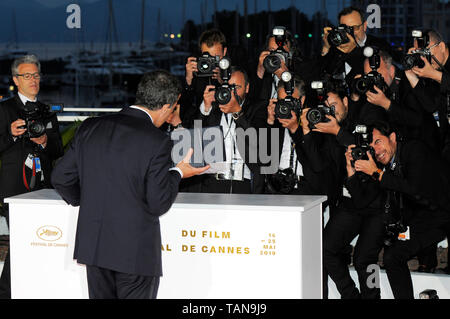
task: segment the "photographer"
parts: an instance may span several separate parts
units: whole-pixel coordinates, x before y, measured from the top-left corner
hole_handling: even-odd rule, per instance
[[[7,205],[3,203],[4,198],[44,188],[51,188],[50,177],[53,161],[63,155],[63,148],[56,114],[48,114],[47,107],[36,99],[39,92],[41,75],[40,64],[37,58],[33,55],[26,55],[13,61],[11,68],[13,80],[18,90],[17,95],[0,103],[0,158],[1,162],[0,175],[0,200],[3,207],[3,212],[9,226],[9,214]],[[0,298],[10,298],[9,250],[8,251],[0,281]],[[43,124],[38,127],[37,122]]]
[[[266,176],[266,193],[273,194],[317,194],[320,188],[315,188],[310,184],[311,175],[307,174],[309,169],[304,170],[300,158],[303,154],[301,147],[302,135],[299,129],[299,122],[302,106],[305,102],[305,83],[300,77],[296,75],[292,78],[291,73],[287,72],[282,77],[289,75],[287,81],[279,80],[277,88],[277,98],[270,99],[267,109],[267,115],[266,126],[269,130],[268,145],[273,141],[271,137],[275,130],[278,130],[278,149],[279,163],[278,172],[274,174]],[[302,152],[300,156],[298,152]]]
[[[407,141],[399,140],[395,131],[386,122],[375,122],[372,127],[372,140],[370,145],[374,150],[374,156],[367,152],[368,160],[357,160],[354,164],[355,170],[371,176],[378,184],[380,190],[386,198],[390,198],[391,202],[386,201],[384,219],[386,232],[385,237],[384,265],[395,299],[414,298],[412,282],[407,262],[420,251],[445,239],[445,230],[449,228],[450,216],[450,172],[445,162],[428,148],[423,142],[416,140]],[[398,240],[398,233],[406,232],[406,240]],[[378,168],[379,164],[383,169]]]
[[[337,133],[330,128],[347,129],[348,98],[345,86],[341,84],[329,89],[326,96],[325,106],[334,108],[335,117],[326,114],[327,122],[316,123],[312,129],[308,120],[308,109],[303,110],[302,121],[302,128],[305,135],[303,147],[314,165],[326,165],[326,175],[329,179],[322,179],[328,186],[327,194],[330,204],[330,218],[324,230],[323,236],[324,262],[324,273],[330,275],[343,299],[355,299],[360,298],[369,299],[380,298],[380,288],[367,287],[366,282],[368,277],[367,268],[369,264],[376,264],[379,252],[382,246],[383,225],[379,213],[381,206],[379,194],[369,191],[361,196],[358,192],[362,188],[355,185],[350,177],[354,175],[354,169],[351,165],[349,157],[344,157],[345,149],[334,135]],[[358,274],[360,285],[360,292],[350,276],[348,268],[348,259],[350,243],[358,234],[359,238],[354,250],[353,263]],[[343,185],[349,190],[351,198],[343,195]],[[325,277],[324,288],[327,289],[327,281]],[[364,183],[371,184],[370,180],[365,179]],[[322,142],[318,142],[317,137],[321,138]],[[359,177],[357,183],[363,181]]]
[[[257,112],[261,108],[256,104],[252,104],[247,97],[250,87],[250,85],[247,73],[242,69],[234,67],[230,67],[227,71],[229,80],[223,83],[226,86],[216,86],[210,85],[206,86],[203,96],[203,101],[200,107],[203,127],[221,126],[223,132],[227,167],[226,171],[222,171],[215,174],[207,174],[202,181],[202,192],[225,193],[238,193],[242,194],[259,193],[263,192],[264,182],[260,173],[259,164],[250,161],[251,155],[258,154],[257,146],[249,141],[246,136],[243,144],[237,141],[236,129],[241,127],[244,131],[251,127],[258,128],[264,126],[264,112]],[[215,93],[222,89],[226,89],[226,93],[219,96]],[[245,151],[238,147],[245,144]],[[226,95],[229,100],[222,100]]]
[[[291,32],[284,27],[280,26],[275,26],[271,34],[267,36],[263,51],[260,53],[256,73],[256,77],[252,78],[253,87],[250,91],[250,99],[257,101],[261,100],[268,101],[276,97],[276,89],[281,78],[281,74],[288,71],[294,74],[298,74],[301,65],[303,61],[303,57],[297,46],[296,41]]]
[[[316,78],[321,77],[325,73],[346,80],[349,85],[354,76],[363,72],[363,67],[364,57],[361,50],[366,46],[376,46],[385,50],[390,50],[389,45],[382,39],[366,34],[367,28],[367,21],[365,21],[363,12],[359,8],[351,6],[343,9],[338,15],[339,26],[337,28],[325,27],[323,31],[323,45],[321,55],[318,59],[316,69],[319,74],[316,74]]]
[[[226,56],[227,52],[227,47],[225,35],[220,31],[216,29],[211,29],[203,32],[199,38],[199,46],[200,54],[196,57],[194,56],[188,57],[186,65],[185,85],[180,100],[180,116],[183,123],[183,127],[190,128],[193,126],[193,120],[201,118],[198,112],[198,108],[202,102],[203,98],[203,93],[207,85],[219,85],[221,82],[218,64],[219,60]]]
[[[420,139],[429,145],[434,150],[437,146],[433,129],[434,123],[422,108],[419,100],[412,92],[412,88],[410,84],[407,80],[404,72],[396,68],[392,61],[392,57],[386,52],[375,47],[367,47],[363,50],[366,57],[364,64],[364,76],[357,75],[352,83],[352,91],[349,109],[349,116],[352,122],[352,127],[358,123],[370,123],[376,121],[388,121],[394,125],[403,138],[408,139]],[[338,136],[343,145],[347,146],[352,143],[352,137],[348,132],[342,131]]]
[[[434,137],[438,144],[437,147],[438,153],[442,154],[447,161],[450,162],[450,141],[449,132],[448,113],[450,109],[450,73],[449,50],[442,37],[436,30],[413,31],[414,39],[414,48],[409,49],[408,54],[405,58],[406,61],[410,61],[413,63],[408,63],[405,73],[413,88],[413,93],[420,101],[422,106],[429,118],[433,118],[434,128],[433,126]],[[437,115],[437,123],[434,119],[434,115]],[[412,52],[418,49],[420,53]]]

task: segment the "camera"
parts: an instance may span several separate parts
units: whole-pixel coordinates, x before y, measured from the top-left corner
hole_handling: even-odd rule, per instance
[[[272,194],[288,194],[292,193],[295,187],[299,180],[293,169],[289,167],[290,168],[282,169],[278,170],[275,174],[269,175],[267,176],[266,185],[268,192]]]
[[[353,27],[351,27],[344,25],[339,25],[338,27],[334,27],[333,29],[329,31],[327,38],[329,44],[336,47],[349,42],[350,40],[347,35],[348,34],[352,35],[353,37],[354,32]]]
[[[230,102],[233,94],[237,90],[234,84],[232,85],[228,83],[231,76],[230,68],[231,62],[228,58],[224,58],[219,61],[218,65],[220,70],[220,75],[223,81],[223,84],[215,88],[215,92],[214,96],[217,103],[221,105],[225,105]]]
[[[306,112],[306,117],[308,121],[308,125],[310,129],[314,129],[316,124],[323,122],[329,122],[329,119],[325,116],[328,115],[335,116],[335,110],[334,106],[329,107],[324,104],[328,91],[328,86],[331,84],[327,81],[313,81],[311,84],[311,88],[317,92],[317,97],[318,103],[313,107]]]
[[[380,57],[378,48],[374,47],[366,47],[363,52],[364,56],[368,58],[371,71],[360,78],[356,79],[353,84],[353,90],[360,95],[364,94],[369,90],[374,93],[376,93],[374,86],[376,86],[382,90],[385,94],[388,90],[388,86],[385,82],[383,77],[377,70],[380,66]]]
[[[383,241],[385,246],[390,247],[398,240],[399,234],[407,231],[407,227],[404,225],[400,207],[402,206],[400,204],[402,200],[401,196],[403,195],[390,191],[388,191],[384,207],[383,224],[384,222],[385,232]]]
[[[273,73],[281,67],[282,60],[286,65],[289,58],[290,58],[290,54],[284,50],[283,46],[285,45],[286,41],[286,27],[278,26],[273,28],[272,34],[278,47],[276,50],[270,51],[269,55],[264,58],[263,65],[265,70],[270,73]]]
[[[423,55],[431,64],[431,52],[429,48],[426,47],[429,45],[430,40],[428,34],[424,34],[424,32],[420,30],[412,30],[412,37],[416,40],[418,48],[410,53],[411,54],[406,54],[402,61],[402,65],[405,70],[409,70],[415,67],[422,68],[426,65],[421,58]]]
[[[353,133],[356,134],[356,146],[352,148],[351,153],[353,160],[350,162],[353,168],[355,161],[360,160],[368,160],[367,152],[368,150],[373,157],[375,156],[375,151],[370,145],[372,139],[371,137],[371,133],[369,129],[366,125],[356,125],[355,130]]]
[[[219,66],[220,57],[218,56],[212,56],[207,52],[203,52],[201,56],[197,58],[197,69],[198,71],[196,75],[199,77],[209,77],[214,75],[213,70],[217,67]]]
[[[283,82],[286,95],[285,99],[278,99],[275,108],[275,117],[282,119],[290,119],[292,116],[291,111],[293,111],[299,116],[301,109],[302,105],[300,100],[292,96],[294,92],[294,81],[291,72],[285,72],[281,75],[281,79]]]
[[[40,102],[33,102],[27,101],[24,106],[23,111],[23,117],[26,123],[25,125],[18,128],[25,128],[28,130],[21,136],[31,138],[36,138],[42,136],[45,132],[47,124],[52,116],[58,112],[62,112],[63,108],[63,104],[53,105],[47,105]]]

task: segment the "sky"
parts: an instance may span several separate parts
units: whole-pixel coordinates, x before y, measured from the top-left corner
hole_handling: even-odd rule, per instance
[[[60,42],[64,41],[73,34],[66,29],[65,22],[70,13],[66,13],[66,8],[69,4],[76,3],[81,6],[81,21],[84,36],[89,40],[97,41],[103,38],[106,31],[108,12],[108,0],[0,0],[0,28],[8,31],[0,33],[0,42],[9,42],[13,37],[13,11],[16,16],[16,28],[19,41],[28,42],[43,42],[46,38],[53,42]],[[182,27],[182,6],[183,0],[146,0],[145,21],[147,35],[155,31],[158,11],[160,8],[162,28],[164,32],[179,32]],[[142,0],[113,0],[117,28],[120,38],[138,38],[140,27],[140,16]],[[289,7],[292,3],[301,11],[310,16],[320,8],[320,1],[286,0],[271,0],[271,6],[272,12]],[[186,0],[186,20],[190,19],[197,23],[201,22],[201,8],[202,0]],[[239,5],[239,11],[243,14],[244,0],[217,0],[218,10],[235,10]],[[336,17],[338,5],[343,0],[330,0],[326,2],[328,15],[331,21]],[[213,13],[214,5],[214,0],[203,0],[208,2],[207,7],[206,21],[210,21]],[[266,11],[268,7],[268,0],[257,0],[257,11]],[[255,0],[248,0],[248,13],[252,14],[255,10]]]

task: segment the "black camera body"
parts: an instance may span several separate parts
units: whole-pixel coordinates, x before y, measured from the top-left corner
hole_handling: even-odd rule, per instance
[[[210,77],[214,75],[213,71],[219,66],[220,57],[218,56],[212,56],[207,52],[203,52],[201,56],[197,58],[197,68],[198,72],[195,74],[199,77]]]
[[[376,71],[372,71],[367,74],[363,75],[362,77],[358,78],[354,81],[354,91],[358,93],[360,95],[364,94],[368,91],[370,90],[371,92],[376,93],[374,86],[376,86],[382,90],[383,92],[387,92],[388,87],[387,86],[382,75]]]
[[[431,51],[428,49],[417,49],[419,50],[415,50],[411,53],[406,55],[405,56],[402,61],[402,66],[403,66],[405,70],[409,70],[415,67],[422,68],[425,66],[425,62],[421,59],[422,55],[424,57],[431,63]]]
[[[297,118],[299,115],[302,107],[301,102],[299,99],[293,98],[292,96],[288,96],[284,99],[279,99],[276,104],[275,109],[275,117],[281,119],[290,119],[292,116],[291,111],[293,111],[297,114]]]
[[[412,37],[416,40],[418,49],[415,50],[411,53],[405,55],[402,61],[402,65],[405,70],[409,70],[415,67],[422,68],[426,65],[421,58],[423,55],[431,64],[431,51],[427,47],[430,42],[429,35],[421,30],[412,30]]]
[[[286,65],[288,62],[289,57],[290,59],[290,55],[283,47],[286,42],[286,28],[281,26],[277,26],[279,27],[274,27],[272,34],[274,36],[276,44],[279,47],[275,50],[270,51],[269,55],[264,58],[263,65],[265,70],[270,73],[273,73],[281,67],[282,60]]]
[[[35,102],[27,101],[24,106],[23,111],[23,118],[26,123],[25,125],[18,128],[27,128],[26,132],[21,136],[31,138],[36,138],[41,136],[45,133],[47,124],[53,115],[57,113],[62,111],[63,107],[62,105],[53,105],[49,106],[40,102]]]
[[[274,174],[267,176],[267,181],[266,186],[270,194],[289,194],[293,192],[297,183],[299,181],[297,176],[293,169],[289,167],[285,169],[279,170]]]
[[[398,239],[399,234],[404,233],[407,229],[407,227],[403,224],[401,220],[400,220],[390,223],[385,223],[385,233],[383,241],[385,246],[389,247],[393,245]]]
[[[374,93],[376,93],[374,86],[376,86],[382,90],[386,94],[388,91],[388,87],[384,80],[383,76],[377,71],[380,66],[381,58],[379,54],[379,48],[372,46],[374,47],[366,47],[363,52],[364,56],[368,58],[369,64],[371,71],[361,77],[354,80],[353,85],[353,90],[359,95],[365,94],[369,90]]]
[[[327,95],[330,84],[327,79],[323,81],[313,81],[311,84],[312,89],[316,91],[317,95],[317,99],[318,103],[310,108],[306,114],[306,117],[308,121],[308,126],[310,129],[314,129],[316,124],[323,122],[330,122],[326,115],[330,115],[335,117],[335,110],[334,106],[329,107],[325,105],[324,101],[326,100]]]
[[[226,105],[231,101],[233,94],[237,97],[236,88],[236,84],[229,84],[229,80],[231,76],[230,67],[232,62],[226,57],[219,61],[218,65],[220,70],[220,75],[223,83],[215,88],[215,100],[218,104],[222,105]],[[238,102],[240,102],[239,99],[238,97]]]
[[[309,123],[309,127],[310,129],[314,129],[316,124],[321,123],[329,122],[330,120],[325,116],[328,115],[335,116],[335,112],[334,107],[330,107],[323,105],[319,105],[315,108],[312,108],[307,112],[306,117]]]
[[[294,80],[290,72],[284,72],[281,76],[281,80],[283,81],[284,89],[286,93],[286,97],[283,99],[278,99],[275,108],[275,117],[281,119],[290,119],[292,116],[291,111],[294,111],[298,119],[300,114],[302,106],[300,100],[293,97],[294,89],[295,85]]]
[[[407,226],[403,223],[402,208],[402,194],[396,193],[398,192],[387,191],[386,196],[384,207],[383,221],[385,229],[385,232],[383,240],[385,246],[390,247],[398,240],[399,234],[407,231]]]
[[[364,125],[357,125],[354,132],[356,135],[356,146],[352,148],[351,153],[352,157],[351,164],[353,168],[355,161],[360,160],[368,160],[367,151],[369,151],[373,158],[375,155],[375,151],[370,145],[372,139],[371,137],[371,133],[368,127]]]
[[[331,30],[328,33],[327,39],[329,44],[336,47],[349,42],[350,40],[347,35],[347,34],[354,35],[354,32],[353,27],[351,27],[344,25],[340,25],[336,27],[335,27]]]

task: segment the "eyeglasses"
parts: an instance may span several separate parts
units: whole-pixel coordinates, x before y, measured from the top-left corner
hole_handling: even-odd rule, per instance
[[[432,51],[430,50],[437,46],[442,42],[440,41],[436,43],[430,46],[428,49],[428,50]]]
[[[352,28],[353,28],[354,31],[357,31],[363,26],[364,22],[359,25],[349,26]]]
[[[42,78],[41,77],[41,74],[37,72],[32,74],[30,73],[20,74],[16,74],[16,76],[24,76],[22,77],[26,80],[31,80],[31,78],[38,79]]]

